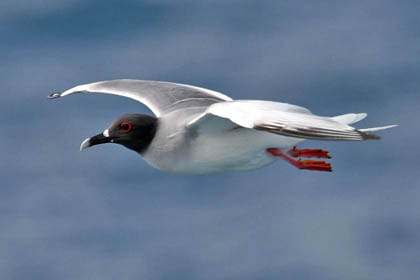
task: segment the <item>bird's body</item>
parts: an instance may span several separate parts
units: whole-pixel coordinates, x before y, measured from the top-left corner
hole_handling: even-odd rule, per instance
[[[286,151],[290,149],[302,140],[241,127],[229,127],[224,130],[219,130],[202,133],[193,128],[189,128],[184,125],[176,126],[172,126],[170,121],[165,121],[165,118],[172,119],[185,119],[186,124],[198,115],[185,116],[185,112],[176,111],[163,117],[162,125],[156,132],[156,136],[142,156],[151,165],[159,169],[175,173],[190,173],[194,174],[211,173],[230,170],[233,171],[240,171],[258,168],[272,163],[278,159],[265,151],[270,147],[278,147]]]
[[[343,140],[348,141],[374,139],[380,138],[367,132],[389,128],[393,126],[365,129],[357,129],[349,125],[364,118],[366,114],[347,114],[335,117],[324,117],[315,115],[305,108],[285,103],[254,100],[234,100],[220,93],[192,86],[163,82],[132,80],[114,80],[78,86],[62,93],[51,94],[50,99],[76,93],[107,93],[131,98],[145,104],[156,114],[157,118],[143,115],[125,115],[116,120],[105,132],[82,142],[81,149],[98,144],[110,142],[118,143],[141,154],[144,159],[155,168],[174,173],[200,174],[227,171],[239,171],[255,169],[272,163],[281,157],[301,169],[332,171],[328,162],[310,160],[306,161],[294,160],[287,153],[293,157],[316,157],[323,158],[330,157],[326,151],[316,150],[303,150],[291,149],[297,144],[307,139],[324,140]]]

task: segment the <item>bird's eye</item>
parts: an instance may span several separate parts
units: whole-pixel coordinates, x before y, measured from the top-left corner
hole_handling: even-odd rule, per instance
[[[125,131],[126,133],[130,131],[132,128],[132,124],[128,122],[122,122],[120,125],[120,126],[124,133]]]

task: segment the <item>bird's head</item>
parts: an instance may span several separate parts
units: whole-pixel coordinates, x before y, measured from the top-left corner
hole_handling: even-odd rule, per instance
[[[141,153],[145,151],[153,139],[156,131],[157,123],[157,118],[148,115],[136,114],[125,114],[116,119],[111,125],[111,126],[102,133],[84,140],[79,148],[82,150],[95,145],[107,143],[117,143],[137,152]]]

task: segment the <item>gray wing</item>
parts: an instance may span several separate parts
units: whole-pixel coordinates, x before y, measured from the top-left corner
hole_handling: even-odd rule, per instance
[[[216,131],[233,128],[235,125],[240,127],[258,130],[286,136],[304,139],[356,141],[358,140],[379,139],[379,136],[366,133],[367,132],[390,128],[394,126],[364,129],[357,129],[337,120],[333,118],[314,115],[304,108],[288,104],[265,101],[251,101],[239,100],[237,101],[225,102],[212,105],[206,109],[206,111],[188,123],[187,127],[197,130],[202,133],[212,133]]]
[[[105,81],[81,85],[72,88],[61,93],[53,93],[48,98],[56,98],[78,93],[101,93],[121,96],[133,99],[146,105],[158,117],[162,115],[179,109],[195,107],[207,107],[215,103],[232,100],[230,97],[215,91],[188,85],[156,81],[136,80],[123,79],[115,80]]]

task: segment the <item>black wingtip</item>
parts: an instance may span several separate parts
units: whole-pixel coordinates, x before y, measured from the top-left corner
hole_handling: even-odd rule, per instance
[[[61,97],[61,93],[56,92],[51,94],[48,96],[48,99],[53,99]]]
[[[362,140],[377,140],[381,139],[381,137],[377,135],[373,134],[371,134],[358,130],[358,131],[362,137]]]

